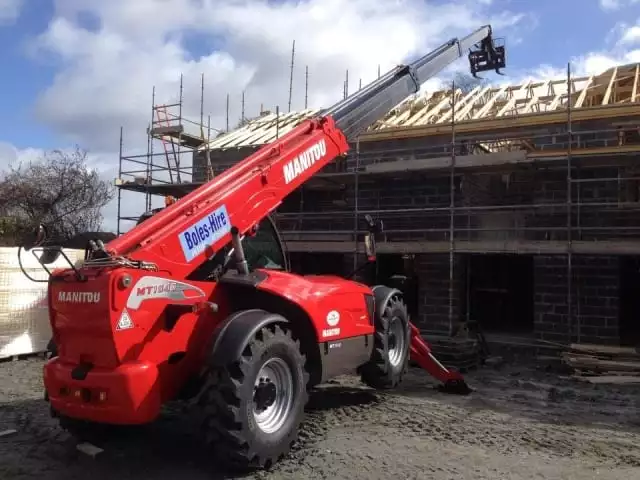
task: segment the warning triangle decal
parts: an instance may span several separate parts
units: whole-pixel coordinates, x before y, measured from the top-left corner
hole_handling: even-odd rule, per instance
[[[133,322],[131,318],[126,309],[122,311],[122,313],[116,327],[116,330],[124,330],[133,328],[134,326]]]

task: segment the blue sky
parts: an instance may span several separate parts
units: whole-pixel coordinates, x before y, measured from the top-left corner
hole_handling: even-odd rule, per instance
[[[0,0],[0,61],[2,76],[0,130],[0,169],[14,161],[39,155],[43,149],[62,148],[78,144],[112,169],[117,165],[119,126],[125,127],[127,148],[146,148],[144,134],[150,115],[152,86],[156,86],[160,103],[176,98],[180,73],[185,77],[185,111],[194,118],[199,116],[200,74],[206,75],[205,111],[212,114],[213,125],[224,129],[224,106],[227,92],[231,95],[231,124],[239,119],[241,91],[246,90],[246,115],[255,115],[261,107],[287,106],[291,41],[296,39],[296,73],[293,109],[303,108],[303,65],[310,65],[310,106],[328,106],[340,97],[345,70],[349,69],[352,86],[359,79],[372,80],[379,62],[386,69],[455,36],[462,36],[490,20],[497,36],[505,36],[508,50],[507,81],[518,82],[529,76],[562,75],[570,59],[577,74],[596,73],[618,63],[640,61],[640,26],[640,0],[353,0],[134,0]],[[467,62],[460,60],[455,67],[464,70]]]
[[[47,24],[53,13],[53,6],[49,0],[45,0],[40,4],[46,8],[33,8],[33,4],[23,10],[15,23],[3,26],[0,22],[0,44],[4,46],[0,51],[0,62],[2,66],[2,89],[0,89],[0,103],[5,114],[0,119],[0,140],[8,141],[20,148],[34,146],[34,137],[38,139],[37,145],[46,148],[55,147],[57,140],[44,125],[38,125],[32,114],[33,99],[50,84],[55,68],[30,59],[25,51],[25,44],[40,32],[47,28]]]

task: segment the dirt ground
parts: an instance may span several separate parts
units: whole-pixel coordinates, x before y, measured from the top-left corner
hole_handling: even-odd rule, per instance
[[[270,472],[262,472],[244,478],[255,479],[470,479],[477,480],[522,479],[603,480],[640,479],[640,385],[592,385],[525,367],[510,366],[499,369],[485,368],[467,376],[474,393],[466,397],[446,395],[436,391],[432,382],[419,370],[413,368],[400,391],[382,394],[363,387],[353,378],[347,377],[321,389],[312,396],[301,441],[292,454]],[[41,391],[41,358],[0,363],[0,430],[17,429],[18,433],[0,438],[0,478],[4,480],[30,479],[153,480],[187,478],[191,480],[225,478],[216,472],[199,443],[191,417],[177,408],[167,412],[158,422],[116,442],[103,445],[104,451],[94,459],[76,451],[73,441],[49,416]]]

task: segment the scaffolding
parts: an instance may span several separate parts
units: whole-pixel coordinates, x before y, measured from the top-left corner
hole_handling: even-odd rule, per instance
[[[208,146],[211,141],[212,132],[220,131],[211,127],[211,115],[205,123],[204,112],[204,74],[201,78],[200,113],[200,122],[195,122],[184,117],[183,113],[184,95],[183,76],[180,76],[178,100],[174,103],[156,104],[156,86],[152,90],[151,118],[147,128],[147,152],[134,155],[124,155],[123,129],[120,130],[119,172],[115,184],[118,190],[118,234],[122,233],[132,226],[130,222],[136,222],[140,215],[123,214],[123,191],[142,193],[145,197],[144,208],[147,212],[153,208],[153,196],[182,196],[195,188],[194,179],[200,172],[194,171],[194,152],[205,151],[204,159],[210,158]],[[212,178],[213,174],[210,162],[206,161],[206,171],[203,176],[207,179]]]
[[[548,255],[566,259],[564,274],[568,325],[567,341],[581,341],[580,307],[581,283],[577,255],[640,255],[640,160],[639,65],[619,66],[597,76],[573,78],[568,64],[566,79],[503,87],[478,86],[466,93],[454,88],[413,99],[395,109],[358,140],[356,150],[341,168],[331,167],[303,187],[287,204],[287,213],[278,214],[279,225],[291,251],[361,253],[362,224],[356,220],[367,213],[384,221],[385,231],[377,245],[380,253],[412,254],[429,253],[448,254],[449,332],[453,332],[459,319],[454,309],[456,257],[460,254],[486,253]],[[420,182],[431,187],[434,200],[422,205],[422,198],[407,199],[392,195],[394,188],[418,192]]]

